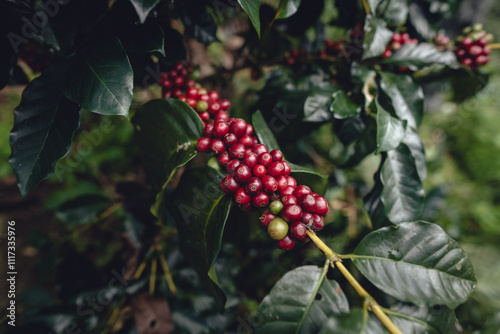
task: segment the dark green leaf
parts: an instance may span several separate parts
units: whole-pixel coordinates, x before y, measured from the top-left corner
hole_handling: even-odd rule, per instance
[[[138,15],[141,22],[141,24],[145,22],[148,15],[151,11],[161,0],[130,0],[136,11]]]
[[[413,220],[418,218],[423,204],[424,196],[424,192],[421,181],[417,172],[415,161],[410,151],[406,145],[401,144],[398,148],[387,152],[387,157],[381,169],[381,180],[384,186],[381,197],[387,216],[392,223],[397,224],[404,221]]]
[[[361,111],[361,106],[352,101],[349,97],[345,92],[341,90],[337,90],[332,96],[334,100],[333,101],[330,106],[330,111],[332,111],[335,117],[335,118],[342,119],[349,117],[353,117],[359,115]]]
[[[430,18],[433,14],[426,10],[424,7],[428,5],[427,3],[419,2],[412,2],[409,7],[409,12],[408,19],[411,24],[417,33],[425,40],[431,40],[435,37],[436,33],[430,22]]]
[[[287,4],[283,6],[283,10],[279,12],[279,14],[276,19],[282,19],[287,18],[295,14],[300,6],[301,0],[281,0],[280,3],[280,7],[282,6],[281,3],[285,3]]]
[[[369,193],[364,197],[364,207],[370,217],[372,224],[372,228],[376,229],[385,226],[391,225],[391,223],[388,219],[385,213],[385,209],[383,204],[381,200],[381,195],[383,188],[382,183],[380,179],[380,171],[377,171],[374,175],[374,179],[375,183],[373,187]]]
[[[164,46],[164,33],[162,27],[155,22],[149,22],[139,25],[134,25],[132,28],[121,34],[122,38],[121,39],[123,45],[128,52],[139,53],[150,53],[157,52],[166,57]],[[143,37],[147,35],[147,39]]]
[[[33,80],[24,90],[20,105],[14,110],[14,126],[10,135],[10,142],[12,153],[9,159],[10,164],[16,173],[18,186],[23,197],[43,180],[53,174],[57,160],[66,155],[70,149],[74,131],[79,127],[79,107],[74,103],[68,100],[63,96],[64,82],[64,77],[69,64],[65,63],[47,69],[41,76]]]
[[[319,194],[323,194],[326,190],[328,183],[328,176],[317,172],[311,169],[288,162],[289,166],[291,167],[291,171],[292,175],[296,179],[299,184],[308,185],[315,192]]]
[[[397,148],[405,136],[406,130],[406,122],[399,119],[391,116],[379,103],[378,98],[376,98],[375,101],[377,109],[377,149],[376,153],[385,152]]]
[[[348,136],[353,137],[354,142],[350,143],[348,147],[348,156],[346,160],[342,162],[342,167],[352,167],[357,165],[368,155],[372,153],[376,150],[377,142],[376,140],[377,128],[374,121],[369,120],[368,124],[366,124],[358,117],[354,118],[349,118],[346,120],[355,119],[359,119],[363,126],[361,131],[356,139],[357,128],[354,128],[352,133],[348,133],[343,136],[347,137]],[[342,132],[347,132],[350,127],[346,127]]]
[[[415,130],[411,128],[407,128],[406,134],[402,142],[408,147],[415,161],[416,170],[421,181],[425,181],[427,174],[426,161],[425,152],[425,148],[423,143],[420,137]]]
[[[269,127],[260,110],[257,110],[252,116],[252,123],[255,130],[256,135],[260,143],[265,144],[269,151],[275,149],[280,149],[279,145],[273,133]]]
[[[366,59],[381,56],[385,50],[392,37],[392,32],[386,28],[386,24],[384,20],[375,18],[371,15],[367,15],[366,17],[364,29],[365,33],[365,37],[363,41],[363,52],[362,59]]]
[[[195,5],[191,5],[186,9],[181,17],[185,27],[185,35],[191,37],[195,38],[200,43],[205,45],[209,45],[214,42],[218,40],[216,36],[217,26],[211,14],[207,10],[206,6],[199,4]]]
[[[61,204],[56,210],[55,214],[58,219],[68,224],[79,225],[96,221],[98,218],[100,213],[110,206],[111,202],[108,196],[92,194],[82,195],[71,199]]]
[[[331,119],[331,115],[330,111],[328,107],[332,99],[332,93],[339,89],[338,85],[328,82],[324,82],[313,89],[311,93],[305,101],[304,106],[304,114],[305,120],[310,121],[317,122],[326,121]]]
[[[444,306],[426,307],[418,307],[414,305],[399,303],[392,307],[390,314],[395,324],[403,333],[414,334],[455,334],[456,332],[454,325],[456,319],[454,311]]]
[[[218,307],[223,308],[225,296],[216,283],[213,267],[220,249],[222,236],[231,205],[231,198],[223,193],[220,188],[220,182],[223,176],[215,170],[209,167],[203,167],[185,172],[176,190],[169,196],[164,196],[163,204],[174,218],[178,227],[180,249],[184,256],[189,260],[216,301]]]
[[[417,44],[405,44],[390,57],[384,60],[383,63],[396,65],[399,66],[406,66],[414,70],[426,66],[438,63],[454,67],[458,66],[456,58],[452,51],[439,51],[434,45],[427,43],[421,43]]]
[[[379,72],[380,78],[380,88],[390,99],[397,116],[401,119],[408,121],[408,125],[416,129],[420,124],[423,116],[424,102],[424,97],[422,88],[412,80],[411,76],[395,74],[387,72]]]
[[[260,39],[261,30],[260,21],[260,12],[261,0],[237,0],[241,7],[242,7],[249,17]]]
[[[271,333],[275,334],[284,333],[318,333],[323,322],[331,316],[348,313],[349,309],[348,301],[336,281],[326,279],[327,265],[322,270],[315,266],[309,265],[299,267],[287,273],[278,281],[269,294],[264,299],[259,307],[257,316],[262,320],[261,325],[255,329],[255,333]]]
[[[421,221],[401,223],[394,227],[385,227],[369,234],[362,240],[354,252],[355,256],[354,263],[363,275],[381,290],[399,300],[413,303],[417,305],[446,305],[450,308],[454,308],[467,300],[475,287],[476,281],[471,263],[465,252],[460,248],[459,244],[448,236],[441,227],[435,224]]]
[[[165,183],[169,181],[177,168],[184,165],[196,155],[196,144],[203,132],[203,124],[196,112],[185,103],[176,99],[158,99],[147,102],[134,116],[131,120],[135,126],[137,140],[147,173],[149,183],[157,190]]]
[[[382,0],[378,5],[376,9],[376,16],[381,18],[385,20],[389,26],[395,27],[398,26],[403,25],[406,21],[408,14],[408,0]]]
[[[380,322],[369,315],[359,308],[353,308],[349,314],[331,317],[324,323],[319,334],[331,334],[335,333],[344,334],[385,334],[386,332]]]
[[[133,78],[133,71],[124,48],[117,37],[105,34],[101,38],[96,37],[89,39],[90,44],[85,47],[78,57],[71,74],[71,80],[67,86],[65,93],[68,98],[73,101],[80,104],[83,109],[106,115],[122,115],[128,117],[130,104],[132,100]]]

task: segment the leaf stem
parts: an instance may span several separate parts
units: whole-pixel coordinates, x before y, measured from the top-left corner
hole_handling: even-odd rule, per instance
[[[151,269],[149,281],[149,294],[152,295],[154,294],[155,288],[156,279],[157,269],[157,259],[155,258],[153,258],[151,262]]]
[[[320,250],[324,253],[328,260],[330,260],[332,266],[336,266],[349,283],[353,287],[360,297],[364,298],[367,304],[367,308],[375,315],[391,334],[402,334],[402,333],[373,298],[359,283],[343,264],[342,261],[336,253],[330,248],[311,230],[307,230],[306,232],[308,236]]]
[[[494,49],[500,49],[500,43],[490,43],[486,45],[488,46],[488,47],[493,50]]]
[[[164,272],[165,279],[169,288],[170,292],[175,296],[177,295],[177,292],[172,276],[163,253],[160,253],[159,257],[162,268]]]
[[[371,13],[371,11],[368,3],[367,0],[362,0],[363,6],[365,10],[365,12],[367,15]]]

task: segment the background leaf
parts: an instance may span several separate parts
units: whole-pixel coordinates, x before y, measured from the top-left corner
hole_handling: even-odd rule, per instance
[[[381,171],[381,180],[384,186],[381,196],[386,212],[387,216],[392,223],[397,224],[404,221],[413,220],[418,218],[424,201],[424,192],[421,181],[417,172],[415,161],[410,151],[406,145],[402,144],[397,148],[387,152],[387,157],[383,163]]]
[[[341,90],[338,90],[332,94],[333,101],[330,106],[330,111],[332,111],[335,117],[335,118],[342,119],[349,117],[353,117],[359,115],[361,111],[361,107],[357,103],[353,102],[345,92]]]
[[[404,24],[407,18],[409,9],[407,0],[382,0],[377,6],[375,10],[376,16],[381,18],[385,20],[389,26],[396,27]]]
[[[56,217],[63,222],[70,224],[79,225],[89,223],[97,220],[100,213],[110,206],[111,200],[106,195],[89,194],[76,197],[62,203],[57,209],[55,213]]]
[[[103,32],[103,36],[95,36],[89,39],[90,42],[78,56],[76,62],[73,67],[70,80],[66,88],[65,94],[71,100],[80,104],[83,109],[106,115],[120,115],[128,117],[130,104],[132,100],[133,78],[133,71],[124,48],[118,38]]]
[[[392,32],[386,28],[386,22],[380,19],[375,18],[371,15],[367,15],[366,17],[364,29],[365,35],[363,42],[363,52],[362,59],[366,59],[381,56],[385,50],[392,37]]]
[[[333,333],[352,334],[385,334],[386,332],[383,326],[378,320],[364,312],[361,308],[353,308],[349,314],[331,317],[324,323],[319,334],[329,334]]]
[[[259,38],[260,38],[261,33],[260,18],[260,12],[261,0],[237,0],[241,7],[242,7],[249,17],[257,33]]]
[[[421,138],[413,128],[408,128],[402,142],[407,146],[411,153],[414,159],[417,172],[419,177],[421,181],[425,181],[427,174],[426,160],[425,153],[425,148]]]
[[[465,252],[460,248],[459,244],[448,236],[441,227],[435,224],[420,221],[402,223],[395,227],[384,227],[367,235],[359,244],[354,252],[356,256],[353,261],[362,274],[381,290],[399,300],[411,302],[420,306],[446,305],[452,309],[465,302],[475,288],[476,282],[471,262]]]
[[[453,311],[445,306],[425,307],[419,307],[409,304],[399,303],[391,307],[391,317],[396,325],[403,333],[414,334],[455,334],[456,332],[454,325],[457,320]]]
[[[135,126],[137,142],[139,146],[149,182],[154,189],[159,190],[163,184],[169,181],[177,168],[184,165],[196,156],[196,144],[203,132],[203,124],[196,112],[185,103],[176,99],[158,99],[147,102],[134,116],[131,120]]]
[[[415,69],[434,64],[442,64],[457,68],[458,64],[455,56],[452,51],[439,51],[434,45],[427,43],[420,43],[418,44],[405,44],[390,57],[382,61],[383,63],[396,65],[397,66],[406,66],[411,69]]]
[[[161,2],[161,0],[130,0],[138,15],[141,23],[145,22],[147,17],[151,11],[157,4]]]
[[[79,106],[63,97],[65,69],[69,67],[69,59],[62,64],[49,68],[39,77],[33,80],[24,90],[20,105],[14,110],[14,126],[10,135],[10,144],[12,152],[9,162],[16,174],[18,186],[23,197],[43,180],[52,175],[57,161],[69,152],[74,131],[79,127]]]
[[[255,329],[255,333],[288,333],[297,333],[300,320],[304,318],[301,333],[318,333],[323,322],[331,316],[337,314],[343,314],[349,312],[349,306],[346,298],[336,281],[325,279],[326,272],[315,266],[310,265],[299,267],[286,273],[276,284],[271,291],[264,299],[259,307],[257,316],[262,320],[262,324]],[[310,308],[306,307],[311,304]]]
[[[311,118],[312,119],[316,119],[320,115],[319,121],[324,120],[328,120],[331,115],[328,106],[332,99],[332,93],[339,89],[339,86],[332,83],[326,82],[314,88],[306,99],[304,105],[304,116],[309,122]],[[328,116],[320,116],[326,114]]]
[[[280,7],[282,6],[281,3],[285,3],[287,4],[283,6],[283,10],[279,12],[279,14],[276,19],[282,19],[287,18],[295,14],[297,11],[301,3],[301,0],[281,0],[279,8]]]
[[[377,149],[376,153],[389,151],[398,147],[401,142],[405,136],[406,130],[406,122],[392,116],[378,103],[378,97],[375,101],[377,109]]]

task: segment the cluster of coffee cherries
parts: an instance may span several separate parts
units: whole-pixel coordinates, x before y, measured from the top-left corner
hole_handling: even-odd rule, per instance
[[[410,38],[409,34],[405,32],[404,33],[394,32],[391,39],[391,42],[387,45],[386,49],[382,55],[383,58],[389,58],[392,54],[394,52],[400,49],[403,45],[408,44],[418,44],[418,40],[414,38]]]
[[[489,62],[491,50],[487,45],[493,41],[493,35],[486,33],[481,24],[475,24],[475,25],[464,28],[461,35],[455,39],[455,53],[460,63],[474,71],[480,66],[486,65]]]

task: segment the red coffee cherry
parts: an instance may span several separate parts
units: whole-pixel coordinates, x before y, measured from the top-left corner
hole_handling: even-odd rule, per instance
[[[255,195],[259,193],[263,187],[261,179],[257,177],[253,176],[254,177],[250,177],[245,184],[245,189],[247,193],[251,195]]]
[[[166,79],[162,80],[162,81],[160,85],[165,89],[170,90],[172,87],[173,89],[173,84],[171,80],[167,79]]]
[[[461,44],[464,48],[468,48],[473,44],[473,40],[472,38],[467,36],[468,37],[463,38],[461,42]]]
[[[226,166],[226,169],[229,174],[234,174],[234,173],[236,169],[241,163],[242,162],[236,159],[232,159]]]
[[[264,192],[261,192],[251,198],[253,199],[251,200],[253,205],[258,208],[262,208],[268,206],[269,202],[269,195]]]
[[[265,166],[258,164],[252,168],[252,172],[254,176],[261,178],[265,176],[267,172]]]
[[[282,198],[283,196],[287,195],[292,195],[294,191],[296,188],[293,187],[289,185],[280,190],[280,194]],[[295,194],[294,196],[296,197]]]
[[[312,191],[311,190],[308,186],[302,185],[298,185],[294,190],[293,195],[297,197],[298,198],[300,198],[302,195],[311,194]]]
[[[270,153],[273,159],[273,161],[282,161],[283,159],[283,155],[281,151],[277,149],[275,149],[270,152]]]
[[[268,167],[273,161],[272,157],[269,153],[265,152],[258,156],[259,160],[259,164],[261,164],[265,166],[266,167]]]
[[[238,139],[234,133],[227,133],[224,137],[224,141],[227,146],[227,147],[231,147],[235,144],[236,144]]]
[[[269,175],[264,175],[261,180],[262,181],[263,189],[263,190],[269,193],[273,193],[277,191],[278,189],[278,184],[275,178]]]
[[[197,142],[197,147],[198,151],[203,152],[209,152],[210,150],[211,139],[207,137],[201,137]]]
[[[321,196],[317,196],[316,198],[315,196],[316,204],[316,213],[319,215],[323,216],[327,214],[328,212],[328,204],[327,200],[323,197]]]
[[[220,122],[216,122],[213,129],[213,135],[218,138],[223,138],[229,131],[229,125],[224,121],[218,121]]]
[[[187,89],[186,93],[187,97],[192,99],[196,99],[198,95],[198,90],[196,88],[192,87],[191,87]]]
[[[277,217],[269,211],[265,211],[260,217],[260,220],[263,226],[267,227],[271,221]]]
[[[296,239],[300,240],[305,238],[307,229],[305,225],[303,223],[299,222],[294,222],[290,227],[290,234]]]
[[[244,135],[237,141],[242,144],[247,148],[249,148],[253,146],[253,141],[252,137],[248,136],[249,135]]]
[[[210,146],[211,149],[214,153],[219,154],[225,151],[226,147],[223,141],[219,139],[212,139]]]
[[[208,111],[210,114],[214,115],[221,111],[220,104],[216,102],[212,102],[209,106]]]
[[[324,226],[324,218],[321,216],[317,214],[313,214],[313,222],[311,226],[311,229],[317,231],[321,230]]]
[[[239,205],[237,206],[241,209],[240,210],[249,212],[250,211],[254,211],[254,207],[250,201],[249,203],[248,203],[244,205]]]
[[[240,164],[236,169],[234,173],[234,175],[237,181],[241,183],[245,183],[252,175],[251,169],[247,166],[243,164]]]
[[[233,175],[226,175],[221,182],[221,186],[226,189],[225,193],[232,193],[239,189],[241,187],[239,183],[238,183]]]
[[[284,206],[289,205],[297,205],[298,203],[298,201],[296,197],[292,195],[286,195],[281,197],[281,200]]]
[[[284,220],[288,222],[299,221],[302,217],[302,208],[298,205],[287,205],[289,206],[285,206],[281,212],[281,216]]]
[[[306,194],[304,195],[303,195],[298,199],[299,203],[298,203],[301,207],[303,210],[313,213],[317,212],[316,211],[316,201],[314,197],[310,194]]]
[[[246,192],[242,186],[241,188],[237,189],[234,196],[234,200],[237,204],[244,205],[250,203],[251,199],[251,196],[247,193]]]
[[[291,187],[295,188],[297,187],[297,183],[295,179],[293,177],[287,176],[287,180],[288,186],[293,186]],[[285,168],[286,170],[286,167]]]
[[[253,146],[253,151],[259,156],[263,153],[267,153],[268,151],[267,147],[265,145],[261,144],[258,144]]]
[[[278,190],[280,190],[288,185],[288,182],[287,177],[286,177],[282,175],[277,178],[276,179],[278,183]]]
[[[282,175],[284,170],[284,166],[281,161],[275,161],[271,163],[267,169],[267,173],[276,178]]]
[[[220,101],[221,110],[226,111],[230,108],[231,104],[230,103],[227,99],[224,99]]]
[[[470,55],[472,56],[476,56],[480,55],[483,51],[483,48],[481,46],[477,45],[472,45],[468,50]]]
[[[290,175],[291,171],[291,169],[289,165],[286,161],[282,161],[282,163],[284,167],[283,173],[282,175],[286,176]]]
[[[229,155],[233,158],[241,159],[244,157],[245,153],[245,147],[244,145],[240,143],[237,143],[235,144],[229,148]]]
[[[207,106],[210,104],[208,103],[210,100],[208,96],[208,95],[202,93],[202,89],[200,89],[198,93],[199,93],[198,97],[198,101],[202,101],[207,102]],[[208,107],[207,108],[208,110]]]
[[[230,131],[234,133],[238,138],[243,136],[246,134],[246,130],[247,124],[243,119],[236,119],[231,123],[230,127]]]
[[[294,248],[295,242],[291,237],[287,235],[282,239],[278,241],[277,242],[277,247],[283,250],[290,250]]]
[[[208,121],[210,118],[210,114],[207,112],[203,112],[199,114],[200,118],[204,121]]]
[[[179,87],[183,86],[184,82],[184,78],[179,76],[174,78],[174,85],[178,87]]]
[[[229,117],[228,114],[222,111],[219,111],[215,116],[215,121],[228,121]]]
[[[307,226],[312,226],[313,222],[313,214],[309,212],[303,212],[303,215],[301,219],[301,222]]]
[[[252,136],[254,132],[253,126],[251,124],[247,124],[246,131],[246,135],[248,136]]]
[[[219,100],[219,93],[216,91],[210,91],[208,94],[208,95],[210,99],[210,101],[214,102],[218,102]]]
[[[182,90],[178,88],[177,88],[172,91],[172,95],[177,98],[179,98],[182,94]]]
[[[218,159],[219,163],[223,166],[226,166],[231,160],[231,159],[227,151],[223,151],[218,157]]]
[[[250,168],[254,168],[257,164],[258,163],[258,159],[257,155],[253,152],[246,152],[243,158],[243,163],[250,167]]]

